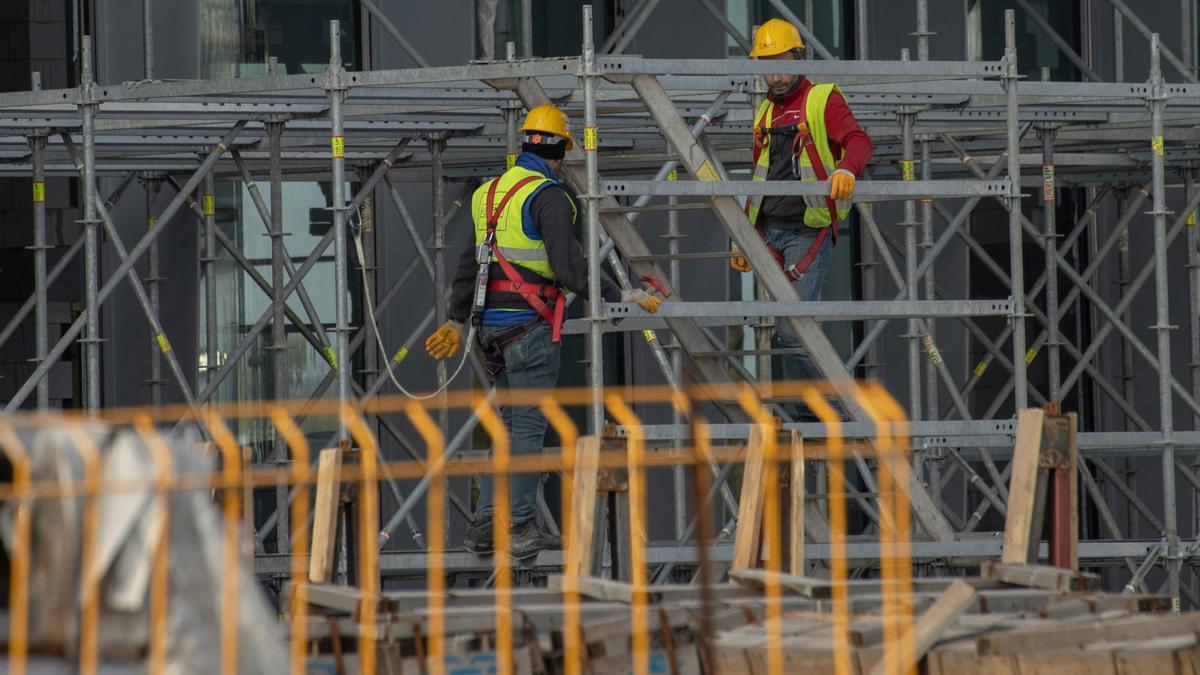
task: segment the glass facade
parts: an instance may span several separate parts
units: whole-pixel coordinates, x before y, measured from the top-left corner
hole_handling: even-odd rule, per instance
[[[324,72],[329,62],[329,20],[340,20],[343,62],[347,68],[358,69],[358,5],[352,0],[203,0],[200,5],[201,45],[201,77],[207,79],[225,79],[266,74],[269,57],[277,57],[280,74]]]
[[[201,4],[201,76],[210,79],[266,75],[268,58],[276,57],[280,74],[325,72],[329,58],[328,21],[341,20],[343,65],[351,69],[359,67],[357,4],[354,0],[203,0]],[[215,372],[270,305],[270,298],[229,255],[219,250],[215,267],[218,362],[208,372]],[[271,280],[271,246],[267,229],[251,199],[247,185],[239,181],[217,181],[216,188],[217,221],[220,228],[264,279]],[[297,268],[329,229],[329,185],[310,181],[284,181],[283,190],[285,245]],[[269,326],[259,336],[220,388],[215,399],[223,401],[245,401],[275,398],[273,354]],[[331,369],[325,359],[289,322],[286,328],[287,397],[308,397]],[[335,317],[334,260],[331,246],[302,282],[331,341]],[[253,462],[269,460],[273,435],[267,424],[242,424],[237,430],[241,442],[253,449]],[[337,429],[335,420],[311,418],[304,421],[304,431],[321,443]],[[307,324],[309,319],[297,293],[287,303]],[[207,337],[200,335],[202,370],[207,366]],[[351,317],[359,316],[358,293],[351,292]],[[270,183],[257,184],[264,201],[270,202]],[[201,283],[200,326],[204,326],[205,290]],[[351,274],[357,273],[352,261]]]
[[[967,7],[967,35],[968,57],[972,60],[999,60],[1004,54],[1004,11],[1010,9],[1015,9],[1015,26],[1021,73],[1034,80],[1041,80],[1041,66],[1049,67],[1052,81],[1077,81],[1081,79],[1078,70],[1050,39],[1015,3],[1005,0],[969,0]],[[1030,4],[1076,52],[1080,52],[1080,24],[1079,3],[1056,0],[1028,0]]]

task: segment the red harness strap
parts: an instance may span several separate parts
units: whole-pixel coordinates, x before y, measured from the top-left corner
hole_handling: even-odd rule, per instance
[[[494,258],[504,273],[507,281],[488,281],[488,291],[497,292],[518,293],[540,317],[552,326],[552,342],[560,342],[565,306],[561,292],[557,287],[543,285],[526,281],[511,263],[504,256],[495,242],[495,230],[500,216],[510,200],[519,190],[537,178],[532,175],[517,182],[502,198],[499,205],[493,208],[498,180],[492,182],[487,193],[486,210],[487,237],[491,244],[491,251]],[[554,306],[553,310],[547,305],[547,301]]]
[[[802,277],[820,250],[826,237],[832,233],[834,246],[837,244],[839,220],[836,203],[831,197],[825,196],[826,203],[831,219],[831,225],[821,228],[804,256],[790,267],[785,267],[783,255],[767,242],[768,247],[789,280],[794,281]],[[829,178],[809,133],[805,130],[802,134],[798,128],[791,150],[796,154],[796,149],[799,145],[808,156],[817,180],[825,182]],[[766,243],[765,234],[760,224],[756,224],[756,228]],[[769,147],[762,150],[769,152]]]

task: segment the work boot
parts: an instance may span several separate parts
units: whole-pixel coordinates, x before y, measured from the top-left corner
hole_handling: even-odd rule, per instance
[[[493,526],[491,518],[476,517],[472,520],[464,540],[464,547],[467,551],[479,555],[490,554],[493,549]]]
[[[519,559],[531,557],[544,550],[561,545],[561,541],[543,530],[533,518],[523,523],[513,525],[510,532],[510,557]]]

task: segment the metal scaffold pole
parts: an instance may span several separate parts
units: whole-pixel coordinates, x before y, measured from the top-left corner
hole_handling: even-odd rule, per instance
[[[345,179],[343,100],[346,90],[342,81],[341,34],[339,21],[330,21],[330,59],[327,86],[331,135],[332,174],[331,179],[331,207],[333,216],[335,279],[335,367],[338,371],[337,382],[337,400],[344,406],[350,399],[350,376],[353,365],[349,362],[348,343],[348,303],[347,244],[346,236],[347,208],[344,197]],[[339,440],[349,440],[344,424],[339,417]]]
[[[1044,124],[1037,132],[1043,147],[1042,176],[1043,185],[1042,192],[1046,269],[1045,295],[1048,336],[1046,343],[1047,347],[1049,376],[1048,395],[1051,402],[1060,402],[1062,395],[1060,389],[1061,370],[1060,365],[1060,324],[1057,263],[1058,251],[1058,238],[1056,228],[1056,195],[1054,153],[1055,128]]]
[[[599,204],[601,199],[597,151],[598,147],[595,50],[593,38],[593,18],[591,5],[583,5],[583,86],[585,119],[583,140],[586,174],[586,195],[582,195],[585,203],[586,219],[585,235],[588,270],[588,297],[589,331],[587,346],[588,352],[588,383],[592,391],[592,400],[588,415],[590,433],[599,435],[604,427],[603,380],[603,360],[601,324],[605,318],[600,286],[601,274]]]
[[[265,124],[268,138],[270,199],[268,231],[271,247],[272,328],[271,337],[271,358],[273,374],[273,395],[276,400],[283,401],[289,399],[287,356],[287,340],[285,318],[286,299],[283,294],[285,283],[285,255],[284,240],[282,142],[284,123],[280,121],[271,121]],[[288,464],[288,446],[283,434],[279,429],[275,429],[272,461],[282,467]],[[290,551],[289,518],[279,520],[276,531],[277,551]],[[276,509],[287,506],[288,486],[285,481],[275,485]]]
[[[85,240],[85,335],[83,339],[85,356],[85,408],[92,413],[98,412],[100,404],[100,336],[98,295],[100,264],[98,245],[98,222],[94,191],[86,186],[83,194],[84,212],[82,221]],[[98,105],[94,103],[91,36],[82,36],[80,96],[83,103],[79,105],[82,120],[83,154],[83,170],[82,178],[85,186],[95,185],[95,118]]]
[[[445,244],[444,183],[443,155],[445,140],[437,135],[432,135],[429,141],[431,182],[431,211],[433,227],[433,242],[431,248],[432,253],[435,324],[441,326],[447,322],[447,303],[443,301],[446,293]],[[445,359],[438,361],[436,366],[437,384],[440,391],[438,399],[438,420],[443,436],[449,435],[449,415],[446,403],[447,395],[445,391],[448,373]]]
[[[1200,400],[1200,228],[1197,224],[1197,212],[1194,210],[1186,215],[1187,229],[1187,238],[1189,291],[1190,351],[1190,359],[1192,394],[1196,400]],[[1188,177],[1186,182],[1189,195],[1196,187],[1196,169],[1190,168],[1184,170]],[[1200,429],[1200,413],[1193,412],[1194,429]],[[1199,510],[1196,518],[1200,518]]]
[[[47,136],[42,133],[29,136],[32,170],[32,196],[34,220],[33,244],[34,260],[35,338],[35,361],[39,366],[45,359],[48,346],[48,284],[46,267],[47,263],[46,254],[48,248],[46,239],[45,172],[44,154],[47,144]],[[42,410],[49,408],[49,379],[44,379],[38,383],[36,397],[37,409]],[[35,81],[41,79],[35,75]]]
[[[1019,107],[1018,84],[1020,71],[1018,70],[1014,10],[1009,9],[1004,12],[1006,49],[1004,54],[1006,98],[1007,154],[1009,186],[1009,225],[1010,273],[1013,301],[1012,359],[1015,367],[1013,375],[1015,408],[1019,410],[1028,406],[1026,335],[1025,289],[1023,263],[1023,240],[1021,204]]]
[[[1176,612],[1180,610],[1180,543],[1178,538],[1175,451],[1173,435],[1172,384],[1170,337],[1169,296],[1167,222],[1165,187],[1163,116],[1167,101],[1161,69],[1159,36],[1156,32],[1151,39],[1151,57],[1150,90],[1147,100],[1151,114],[1151,151],[1155,276],[1156,320],[1159,410],[1162,441],[1162,469],[1164,512],[1164,536],[1167,548],[1168,589]]]
[[[201,260],[204,279],[204,329],[206,354],[205,365],[205,386],[210,385],[220,365],[219,337],[216,310],[217,298],[216,271],[217,251],[216,247],[215,190],[215,179],[211,170],[206,172],[203,178],[204,186],[201,200],[203,217],[203,256]]]
[[[148,275],[145,281],[148,288],[150,314],[161,317],[161,277],[158,241],[154,240],[148,251]],[[150,383],[152,407],[157,408],[162,405],[162,365],[163,343],[158,342],[160,333],[150,335],[149,346]],[[156,224],[154,205],[161,187],[161,178],[147,174],[143,181],[145,192],[145,216],[148,229]]]
[[[905,278],[906,300],[911,301],[919,300],[917,230],[920,224],[917,220],[915,199],[906,199],[903,205],[903,221],[905,249]],[[906,344],[908,361],[909,419],[922,419],[920,341],[922,336],[917,318],[909,318],[907,322]],[[901,164],[902,181],[915,181],[914,162],[914,128],[916,112],[905,107],[897,114],[901,130],[902,149]],[[901,49],[901,61],[909,61],[909,49]]]

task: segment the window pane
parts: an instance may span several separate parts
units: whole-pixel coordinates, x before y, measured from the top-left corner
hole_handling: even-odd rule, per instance
[[[593,8],[594,41],[598,50],[611,32],[614,0],[532,0],[533,15],[534,55],[541,57],[580,55],[582,47],[582,5],[591,4]],[[502,43],[497,41],[497,51],[502,54]]]
[[[1023,12],[1018,9],[1014,14],[1018,53],[1022,55],[1018,63],[1022,74],[1032,79],[1041,80],[1041,66],[1049,66],[1052,81],[1074,81],[1080,78],[1076,68],[1041,29]],[[972,59],[993,61],[1002,58],[1004,51],[1004,11],[1015,8],[1014,3],[1004,0],[971,0],[968,9],[967,25],[969,53]],[[1030,4],[1074,50],[1079,51],[1079,3],[1056,0],[1028,0]]]
[[[809,27],[818,40],[837,58],[848,58],[847,45],[853,42],[847,32],[852,30],[852,0],[812,0],[813,10],[813,25]],[[779,11],[767,0],[753,0],[755,13],[753,23],[759,25],[772,18],[782,18]],[[784,0],[784,4],[803,22],[805,15],[805,0]]]
[[[273,56],[278,58],[280,73],[289,74],[325,71],[329,60],[329,20],[340,20],[343,61],[347,68],[358,69],[358,40],[356,3],[351,0],[201,0],[201,77],[207,79],[227,79],[243,76],[258,76],[266,73],[268,59]]]

